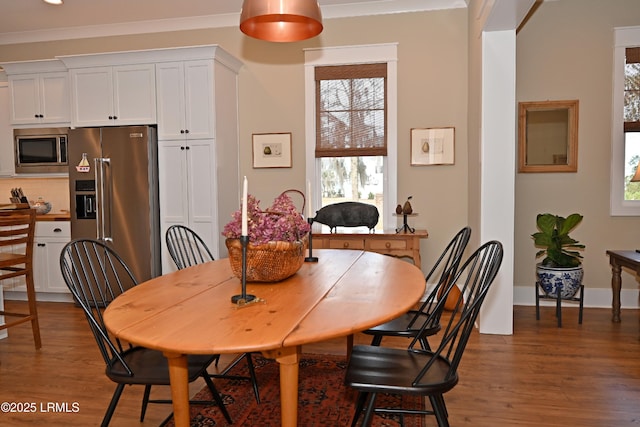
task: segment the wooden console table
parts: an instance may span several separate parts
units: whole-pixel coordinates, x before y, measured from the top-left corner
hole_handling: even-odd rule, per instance
[[[381,233],[353,232],[323,233],[313,234],[313,249],[349,249],[364,250],[389,255],[396,257],[407,257],[412,259],[415,265],[421,269],[420,240],[428,237],[428,230],[417,230],[413,233],[407,232],[402,232],[396,233],[395,230],[386,230]]]
[[[621,304],[620,298],[621,288],[621,268],[626,267],[634,270],[638,274],[640,274],[640,254],[634,250],[607,250],[606,252],[609,257],[609,261],[612,269],[612,279],[611,283],[613,296],[612,303],[612,322],[621,322],[620,314]]]

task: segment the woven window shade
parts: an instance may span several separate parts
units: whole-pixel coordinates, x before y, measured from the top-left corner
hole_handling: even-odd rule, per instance
[[[380,64],[368,64],[321,67],[315,67],[316,93],[316,157],[375,156],[387,154],[386,139],[386,74],[387,66],[385,62]]]
[[[625,83],[624,106],[624,131],[640,132],[640,47],[625,48]]]

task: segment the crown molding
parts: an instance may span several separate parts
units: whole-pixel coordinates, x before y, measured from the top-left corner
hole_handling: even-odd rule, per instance
[[[0,33],[0,45],[42,42],[47,41],[64,40],[142,34],[215,28],[234,27],[239,24],[240,12],[228,14],[196,16],[192,17],[137,21],[133,22],[82,26],[19,32]],[[320,8],[325,19],[425,11],[447,9],[467,8],[466,0],[379,0],[366,2],[328,5]]]

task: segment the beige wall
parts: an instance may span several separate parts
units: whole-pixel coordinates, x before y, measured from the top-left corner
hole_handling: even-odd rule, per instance
[[[428,268],[453,234],[467,222],[467,26],[467,9],[441,11],[325,20],[325,29],[320,37],[304,42],[288,44],[274,44],[253,40],[242,35],[237,28],[230,28],[27,44],[22,45],[0,46],[0,62],[51,58],[58,55],[210,44],[218,44],[246,63],[240,73],[240,137],[241,173],[249,178],[250,192],[266,203],[282,191],[289,188],[305,189],[304,110],[304,91],[303,48],[312,47],[398,42],[398,198],[400,203],[411,194],[414,211],[419,213],[411,225],[429,230],[430,238],[422,242],[424,271]],[[455,126],[455,166],[410,167],[409,134],[411,128],[446,127]],[[251,169],[251,133],[291,132],[293,136],[293,167],[289,169]]]
[[[563,0],[542,3],[517,35],[517,101],[579,99],[579,128],[578,173],[516,174],[515,262],[515,285],[531,287],[535,272],[535,251],[530,234],[536,231],[535,222],[536,214],[548,211],[565,216],[574,212],[584,214],[583,222],[572,235],[587,247],[584,253],[585,284],[586,288],[600,288],[602,292],[585,293],[586,304],[590,304],[590,297],[600,295],[600,303],[610,304],[609,289],[611,273],[605,253],[606,249],[640,248],[640,219],[636,217],[611,217],[609,213],[611,134],[613,31],[615,27],[640,25],[640,3],[636,0]],[[623,289],[637,289],[638,285],[633,274],[623,274]],[[637,293],[629,293],[631,306],[637,304]]]

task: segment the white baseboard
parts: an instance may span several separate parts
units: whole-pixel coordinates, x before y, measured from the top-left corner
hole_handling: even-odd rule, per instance
[[[612,293],[611,289],[605,288],[597,288],[593,289],[585,288],[584,303],[584,307],[601,308],[611,308],[612,304]],[[531,306],[535,305],[535,285],[528,286],[514,286],[514,305],[518,305]],[[621,289],[621,308],[628,309],[636,309],[640,308],[639,299],[639,291],[634,289]],[[540,305],[554,305],[555,303],[550,300],[541,300]]]
[[[73,298],[71,293],[40,292],[39,292],[36,292],[36,300],[46,302],[73,302]],[[12,291],[4,290],[4,299],[6,300],[27,301],[27,297],[26,292],[16,291]]]

